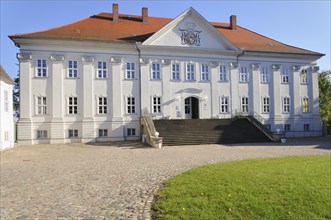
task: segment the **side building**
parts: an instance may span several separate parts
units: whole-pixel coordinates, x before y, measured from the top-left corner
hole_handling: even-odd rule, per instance
[[[174,19],[153,17],[148,16],[148,8],[142,8],[142,16],[118,14],[118,4],[113,4],[113,13],[101,13],[67,25],[43,31],[9,36],[20,49],[17,57],[20,63],[21,91],[21,117],[18,124],[18,142],[24,144],[132,140],[140,138],[140,130],[139,119],[141,115],[149,114],[156,118],[185,119],[231,118],[240,115],[255,115],[272,131],[286,131],[287,137],[316,136],[322,135],[318,96],[318,68],[315,63],[323,54],[287,45],[256,33],[237,25],[236,16],[230,16],[230,23],[209,22],[193,8],[188,9]]]
[[[13,116],[13,88],[14,82],[0,64],[0,150],[8,149],[9,148],[14,147],[15,141],[14,123]]]

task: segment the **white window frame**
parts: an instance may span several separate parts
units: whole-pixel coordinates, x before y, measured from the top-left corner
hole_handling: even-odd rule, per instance
[[[36,114],[39,115],[46,115],[47,113],[47,97],[45,96],[37,96],[36,99]]]
[[[244,113],[249,113],[249,98],[247,97],[241,97],[241,111]],[[245,99],[245,103],[244,101]]]
[[[78,100],[77,96],[72,96],[68,97],[68,114],[70,115],[74,115],[78,114]],[[76,100],[76,104],[75,102]],[[71,105],[70,103],[71,101]]]
[[[239,80],[241,83],[248,83],[249,81],[249,72],[248,67],[240,67]]]
[[[201,81],[210,81],[209,74],[209,65],[205,64],[202,64],[201,67]]]
[[[152,63],[151,66],[151,79],[154,80],[161,80],[161,64],[159,63]]]
[[[38,59],[37,61],[36,68],[37,66],[36,71],[36,77],[41,77],[39,78],[47,77],[47,60],[43,59]]]
[[[171,79],[174,80],[180,80],[180,64],[175,63],[173,64],[172,65],[172,74]]]
[[[219,80],[222,82],[226,82],[227,80],[227,67],[225,65],[221,65],[220,67],[219,76]]]
[[[288,68],[283,68],[281,76],[281,83],[286,84],[290,83],[289,82],[289,75],[290,69]]]
[[[220,99],[220,113],[227,114],[225,113],[229,113],[229,97],[225,96],[222,96]]]
[[[262,113],[270,113],[270,97],[262,97]]]
[[[68,63],[67,78],[78,78],[78,61],[74,60],[69,60]]]
[[[128,79],[135,79],[136,76],[135,71],[135,63],[133,62],[127,62],[126,65],[125,78]]]
[[[68,129],[68,138],[71,138],[69,139],[74,138],[78,138],[78,129]]]
[[[300,80],[301,84],[306,85],[304,84],[308,84],[308,70],[306,69],[302,69],[301,72],[300,76]]]
[[[186,80],[189,81],[194,81],[195,79],[195,64],[191,63],[187,63],[186,66]]]
[[[107,62],[103,61],[98,61],[97,64],[97,78],[100,79],[107,79],[108,77],[108,73]]]
[[[269,69],[265,67],[263,67],[261,73],[261,83],[269,83],[269,79],[270,77],[269,73]]]
[[[159,96],[152,96],[152,110],[153,114],[161,114],[162,112],[162,98]]]
[[[307,97],[303,97],[302,100],[302,112],[305,113],[309,113],[310,111],[309,102],[309,98]]]
[[[37,130],[37,139],[46,139],[47,137],[47,130]]]
[[[283,107],[282,110],[283,108],[283,113],[290,113],[290,103],[291,105],[290,101],[290,97],[283,97],[282,103]]]
[[[136,136],[137,135],[136,130],[136,128],[127,128],[127,134],[128,138],[130,136]]]
[[[104,96],[99,96],[97,100],[97,110],[98,114],[108,114],[108,98]]]
[[[9,92],[6,90],[4,90],[4,112],[9,112]]]
[[[132,96],[128,96],[127,98],[126,96],[126,113],[129,114],[136,114],[136,98]]]
[[[100,138],[104,137],[108,137],[108,129],[98,129],[98,137]]]

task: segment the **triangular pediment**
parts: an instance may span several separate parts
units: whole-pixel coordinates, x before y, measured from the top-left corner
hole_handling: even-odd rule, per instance
[[[218,31],[203,17],[193,8],[190,8],[184,12],[170,22],[142,43],[144,45],[162,46],[181,47],[192,47],[208,49],[231,50],[240,50],[236,47],[228,40]]]

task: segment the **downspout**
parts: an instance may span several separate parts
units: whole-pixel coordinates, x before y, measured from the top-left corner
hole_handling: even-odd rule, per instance
[[[136,49],[138,53],[138,70],[139,80],[138,78],[139,86],[139,98],[140,112],[140,116],[142,116],[142,90],[141,88],[142,84],[141,69],[141,65],[140,61],[141,57],[141,51],[138,46],[138,42],[134,42],[134,46]]]

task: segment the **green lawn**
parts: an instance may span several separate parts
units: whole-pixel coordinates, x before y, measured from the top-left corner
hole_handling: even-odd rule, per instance
[[[308,219],[331,219],[331,159],[330,155],[319,155],[315,156],[301,156],[267,159],[257,159],[215,164],[193,169],[171,179],[165,183],[163,188],[158,191],[156,201],[152,207],[154,219],[197,219],[201,220],[214,219]]]

